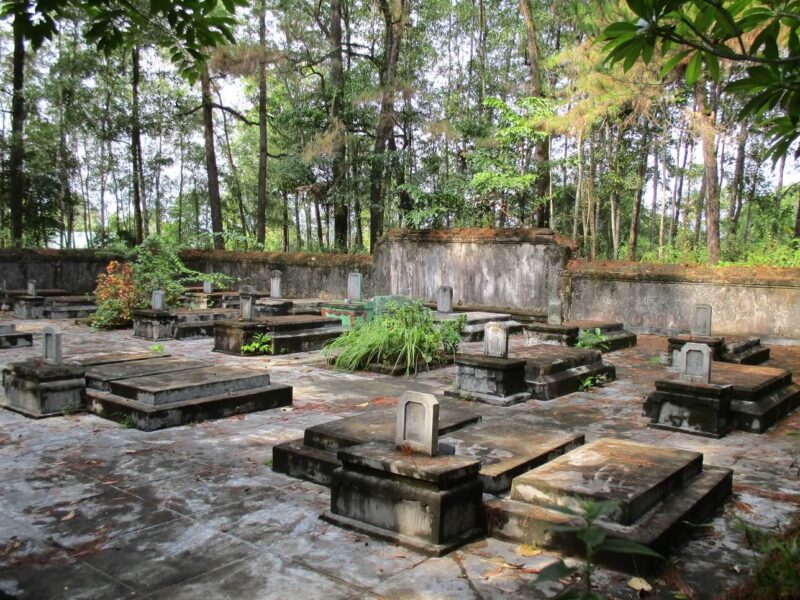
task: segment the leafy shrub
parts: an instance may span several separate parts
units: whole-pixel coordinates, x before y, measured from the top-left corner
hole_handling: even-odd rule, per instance
[[[272,347],[272,337],[267,333],[255,333],[250,344],[242,344],[241,349],[244,354],[262,354],[271,351]]]
[[[112,260],[107,267],[106,273],[98,276],[98,284],[95,292],[98,308],[92,319],[92,326],[100,328],[111,328],[123,326],[130,321],[134,310],[150,306],[152,290],[160,289],[165,291],[167,305],[176,305],[179,299],[185,292],[185,283],[207,280],[220,287],[227,285],[231,279],[223,275],[202,273],[187,268],[182,262],[177,245],[159,237],[151,236],[137,247],[123,252],[125,258],[124,262]]]
[[[406,375],[417,372],[419,363],[423,363],[426,367],[441,360],[443,356],[455,353],[461,341],[460,335],[465,323],[464,317],[451,321],[437,322],[433,317],[433,312],[417,301],[400,305],[389,303],[386,311],[373,319],[350,330],[328,344],[324,351],[337,368],[348,370],[364,369],[372,363],[392,367],[404,367]]]
[[[598,327],[593,329],[580,330],[577,341],[575,345],[578,348],[598,349],[602,351],[607,351],[609,347],[607,342],[607,338]]]

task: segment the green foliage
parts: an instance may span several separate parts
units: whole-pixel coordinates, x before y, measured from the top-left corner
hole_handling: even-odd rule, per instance
[[[587,391],[592,388],[601,386],[608,383],[609,379],[607,375],[601,374],[596,376],[588,376],[580,380],[579,385],[579,391]]]
[[[159,353],[164,352],[164,345],[160,343],[156,343],[148,347],[149,352]]]
[[[543,569],[537,577],[537,582],[556,581],[580,573],[583,580],[583,586],[569,591],[559,598],[579,600],[601,600],[605,597],[594,590],[592,580],[595,556],[600,552],[606,552],[644,556],[661,559],[660,555],[649,548],[638,543],[619,539],[608,539],[605,531],[595,523],[620,508],[616,500],[598,502],[586,501],[582,502],[579,509],[574,509],[563,506],[553,505],[546,507],[583,522],[575,525],[552,526],[551,532],[572,534],[584,545],[585,561],[583,567],[569,567],[560,560]]]
[[[634,14],[635,22],[624,21],[611,24],[603,32],[607,60],[612,63],[621,62],[627,71],[639,60],[649,64],[657,47],[666,60],[662,68],[662,75],[685,63],[686,85],[693,86],[700,79],[703,68],[714,82],[720,81],[720,59],[745,64],[745,75],[725,86],[727,91],[740,95],[745,103],[738,112],[738,120],[771,114],[766,130],[773,141],[769,152],[776,158],[786,154],[794,141],[800,136],[800,1],[790,0],[786,2],[725,0],[714,2],[703,0],[627,0],[628,6]],[[794,155],[800,156],[800,147]]]
[[[466,321],[463,316],[455,320],[438,322],[434,318],[434,313],[420,302],[410,302],[400,305],[389,303],[385,312],[370,321],[357,326],[331,342],[324,349],[325,356],[332,358],[335,367],[347,370],[363,369],[372,364],[378,364],[394,368],[403,367],[407,376],[412,372],[416,373],[420,364],[428,366],[441,359],[443,355],[455,353],[461,341],[460,335]]]
[[[756,561],[752,573],[752,582],[747,584],[746,597],[755,600],[766,600],[795,598],[800,586],[800,529],[800,521],[796,520],[786,530],[764,531],[741,522],[739,524],[753,550],[763,556]]]
[[[581,329],[579,332],[578,339],[574,347],[580,348],[598,349],[604,352],[608,350],[607,336],[603,334],[599,327],[592,329]]]
[[[272,337],[267,333],[256,333],[249,344],[242,344],[241,349],[244,354],[260,354],[269,353],[272,349]]]

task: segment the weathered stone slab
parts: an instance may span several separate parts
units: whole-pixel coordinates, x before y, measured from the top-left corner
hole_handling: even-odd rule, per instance
[[[270,386],[270,378],[266,372],[261,373],[248,369],[221,365],[195,369],[178,373],[164,373],[110,382],[112,393],[148,405],[158,405],[174,403],[187,400],[238,392],[249,389]]]
[[[580,511],[583,500],[597,501],[614,500],[619,503],[617,510],[609,515],[610,519],[623,525],[631,525],[657,504],[676,490],[681,488],[702,470],[702,453],[659,447],[621,440],[600,439],[583,446],[515,479],[512,485],[511,499],[541,506],[559,505]]]
[[[455,386],[444,391],[446,395],[468,400],[474,400],[498,406],[508,406],[529,400],[531,395],[527,392],[525,378],[525,360],[514,358],[498,358],[489,356],[460,354],[456,356],[457,372]]]
[[[712,324],[712,309],[711,305],[705,304],[695,304],[692,324],[690,331],[692,336],[711,336]]]
[[[177,315],[173,312],[165,310],[148,309],[134,310],[132,314],[133,326],[133,333],[134,337],[155,341],[170,339],[174,339],[177,322]]]
[[[478,475],[480,462],[472,458],[453,456],[406,455],[389,444],[373,442],[340,450],[338,454],[343,466],[333,472],[330,510],[321,515],[327,521],[397,543],[428,554],[442,555],[481,535],[483,531],[482,485]]]
[[[255,334],[267,334],[309,330],[330,326],[330,321],[324,317],[311,315],[286,315],[272,317],[251,321],[221,321],[215,322],[214,333],[214,351],[237,355],[242,355],[242,346],[252,343]]]
[[[525,373],[527,389],[535,399],[547,400],[579,390],[583,381],[590,377],[594,379],[601,377],[609,381],[615,379],[615,367],[602,361],[602,354],[596,350],[565,347],[544,344],[515,349],[510,353],[512,358],[526,360]]]
[[[110,383],[114,381],[164,373],[172,373],[210,366],[208,362],[198,361],[175,357],[167,358],[152,358],[145,360],[123,362],[87,367],[86,374],[87,387],[102,391],[111,391]]]
[[[516,421],[512,419],[495,419],[490,421],[477,424],[452,432],[441,438],[442,442],[453,446],[456,455],[473,457],[481,461],[480,477],[484,486],[484,492],[497,494],[507,491],[510,487],[513,478],[546,463],[584,443],[584,435],[580,434],[551,431],[543,431],[532,423]]]
[[[398,449],[406,449],[429,456],[436,456],[438,452],[439,402],[433,394],[410,391],[405,391],[398,400],[395,439],[395,444]]]
[[[348,274],[347,289],[347,299],[351,302],[361,302],[363,299],[363,275],[359,272],[353,272]]]
[[[6,396],[0,401],[4,407],[31,417],[39,418],[83,410],[85,406],[85,383],[83,367],[58,364],[47,364],[38,358],[33,360],[9,364],[3,371],[3,385]]]
[[[593,331],[597,328],[606,339],[604,343],[607,347],[607,351],[614,351],[635,346],[637,342],[636,334],[624,330],[622,322],[608,321],[580,320],[571,320],[555,323],[525,322],[524,331],[529,344],[549,344],[573,347],[577,342],[582,331]]]
[[[22,332],[13,332],[11,333],[4,333],[0,334],[0,349],[27,347],[31,347],[33,344],[33,334]]]
[[[679,380],[683,382],[707,384],[710,382],[711,374],[711,349],[708,345],[691,342],[684,345],[681,349],[678,355],[677,368]]]
[[[731,410],[731,385],[720,386],[708,383],[696,383],[679,380],[656,380],[656,390],[645,398],[645,413],[651,416],[650,427],[658,428],[711,437],[721,437],[728,433],[733,426],[733,420]]]
[[[33,296],[28,295],[16,297],[14,301],[13,313],[16,318],[23,319],[38,319],[44,316],[45,297],[41,296]]]
[[[82,366],[87,367],[123,362],[153,359],[154,358],[164,358],[170,356],[170,353],[139,352],[132,351],[130,352],[119,352],[93,353],[81,355],[74,355],[64,360],[65,364]]]
[[[437,305],[436,309],[438,313],[449,313],[453,311],[453,290],[452,286],[440,286],[437,291]]]

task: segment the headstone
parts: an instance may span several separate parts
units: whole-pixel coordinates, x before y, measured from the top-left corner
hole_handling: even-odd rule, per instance
[[[438,452],[439,402],[433,394],[407,391],[401,395],[398,405],[396,428],[396,445],[398,449],[409,449],[430,456],[436,456]]]
[[[152,310],[161,311],[166,310],[166,305],[165,290],[153,290],[152,295],[151,302],[151,306]]]
[[[27,285],[27,295],[30,296],[37,296],[36,291],[37,293],[36,286],[36,281],[31,279],[32,280],[28,280]]]
[[[699,304],[695,306],[694,312],[694,316],[691,329],[691,335],[696,336],[703,336],[707,337],[711,335],[712,311],[712,307],[707,304]]]
[[[684,344],[678,356],[678,361],[677,368],[679,375],[679,380],[684,382],[710,384],[711,370],[711,360],[712,356],[711,349],[707,344],[691,343]]]
[[[240,316],[242,320],[249,321],[254,320],[254,296],[240,291]]]
[[[279,270],[274,270],[271,272],[270,289],[270,296],[274,299],[278,299],[282,298],[282,288],[281,284],[282,276],[282,272]]]
[[[484,355],[493,357],[508,358],[508,331],[504,325],[500,322],[494,321],[486,324],[484,328]]]
[[[347,299],[351,302],[361,302],[363,298],[363,275],[358,272],[354,272],[348,274],[347,295]]]
[[[548,303],[547,324],[561,325],[563,322],[563,305],[560,298],[551,298]]]
[[[211,294],[213,291],[213,285],[211,281],[205,280],[203,282],[203,293],[206,294]]]
[[[453,288],[450,286],[439,286],[437,293],[437,312],[444,313],[450,313],[453,309]]]
[[[62,334],[52,327],[45,327],[43,330],[43,339],[42,356],[45,363],[53,365],[60,365],[62,361],[62,349],[61,338]]]

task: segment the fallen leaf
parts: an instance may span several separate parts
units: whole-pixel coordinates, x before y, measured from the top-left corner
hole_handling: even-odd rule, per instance
[[[294,409],[291,407],[282,407],[280,410],[283,412],[292,412]]]
[[[628,582],[628,586],[637,591],[638,592],[651,592],[653,588],[645,579],[638,577],[633,577]]]
[[[61,521],[67,521],[71,520],[76,517],[76,512],[72,509],[66,516],[62,517]]]
[[[534,546],[527,544],[523,544],[516,547],[516,554],[520,556],[531,557],[540,555],[542,551]]]

